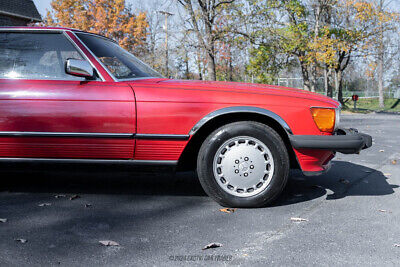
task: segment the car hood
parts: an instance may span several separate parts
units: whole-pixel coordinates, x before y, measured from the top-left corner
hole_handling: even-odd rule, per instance
[[[337,107],[340,106],[339,102],[329,97],[316,93],[304,90],[280,86],[273,85],[259,84],[236,82],[227,82],[209,81],[187,80],[178,80],[164,79],[157,82],[166,86],[182,88],[189,88],[193,90],[215,90],[239,92],[243,93],[243,92],[251,94],[252,93],[259,93],[285,96],[309,99],[320,101],[333,105]]]

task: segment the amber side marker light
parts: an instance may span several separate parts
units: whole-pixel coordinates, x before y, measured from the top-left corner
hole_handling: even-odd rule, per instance
[[[335,109],[333,108],[322,108],[314,107],[312,108],[311,109],[311,113],[314,120],[316,124],[320,131],[325,132],[332,132],[334,131],[335,123]]]

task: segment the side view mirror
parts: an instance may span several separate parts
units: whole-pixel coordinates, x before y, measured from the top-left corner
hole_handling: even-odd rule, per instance
[[[67,59],[66,62],[65,69],[66,73],[74,76],[83,77],[89,79],[94,77],[94,70],[90,63],[85,60],[71,59]]]

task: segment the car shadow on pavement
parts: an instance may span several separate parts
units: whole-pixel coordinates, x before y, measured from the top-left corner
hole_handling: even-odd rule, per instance
[[[341,161],[333,161],[331,169],[325,174],[318,176],[312,176],[308,177],[303,175],[300,171],[296,170],[292,171],[288,184],[282,195],[278,199],[273,206],[277,206],[288,205],[300,202],[309,201],[313,199],[326,196],[327,200],[339,199],[349,196],[376,196],[393,194],[395,189],[400,185],[392,185],[387,182],[387,177],[381,172],[377,170],[353,163]]]
[[[158,169],[144,172],[139,168],[134,166],[113,164],[80,164],[54,163],[18,163],[6,164],[2,163],[0,166],[0,191],[38,193],[45,193],[88,194],[133,195],[160,195],[183,196],[206,196],[193,172],[179,173],[175,174],[171,169]]]
[[[17,163],[9,164],[1,163],[0,168],[1,181],[0,186],[0,191],[33,193],[74,194],[106,194],[115,195],[192,196],[206,196],[194,172],[177,173],[167,172],[140,173],[136,168],[128,166],[86,164],[84,165],[31,163],[27,164]],[[364,166],[342,161],[334,161],[331,170],[324,175],[311,177],[304,176],[300,171],[292,170],[288,183],[283,193],[272,206],[290,205],[296,203],[308,201],[325,196],[327,200],[343,198],[350,195],[368,196],[375,196],[392,194],[399,185],[391,185],[387,182],[387,178],[379,171]]]

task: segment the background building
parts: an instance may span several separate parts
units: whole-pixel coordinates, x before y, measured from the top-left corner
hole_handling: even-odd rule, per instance
[[[0,26],[22,26],[26,25],[30,23],[41,22],[41,17],[35,5],[32,0],[0,0]]]

